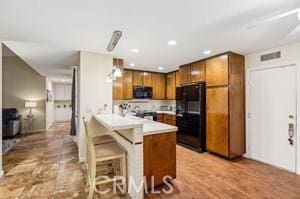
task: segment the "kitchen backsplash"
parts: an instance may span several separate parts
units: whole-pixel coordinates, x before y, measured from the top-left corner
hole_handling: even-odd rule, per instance
[[[131,109],[134,109],[134,107],[138,106],[143,110],[149,110],[156,111],[161,110],[162,105],[163,106],[167,106],[170,109],[171,106],[174,109],[176,105],[176,101],[174,100],[114,100],[113,102],[115,107],[121,104],[122,103],[128,103],[131,105]]]

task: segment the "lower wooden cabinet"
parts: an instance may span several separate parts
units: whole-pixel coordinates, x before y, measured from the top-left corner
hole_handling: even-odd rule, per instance
[[[171,176],[172,178],[176,178],[176,132],[171,132],[169,133],[165,133],[152,135],[144,136],[143,144],[144,164],[144,176],[146,177],[147,189],[151,188],[151,176],[154,176],[154,186],[162,185],[164,183],[163,180],[165,176]]]
[[[167,114],[158,114],[157,119],[157,121],[163,123],[168,124],[174,126],[176,126],[176,117],[175,115]]]
[[[228,110],[228,87],[216,87],[214,88],[207,88],[206,91],[206,142],[207,150],[211,151],[224,156],[228,158],[228,115],[229,117]]]

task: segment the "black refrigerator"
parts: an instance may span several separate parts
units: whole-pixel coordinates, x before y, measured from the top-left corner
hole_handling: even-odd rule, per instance
[[[206,96],[205,87],[205,83],[201,83],[199,84],[189,85],[176,88],[176,124],[178,128],[177,137],[177,143],[193,149],[200,152],[206,152],[206,120],[205,116],[206,104],[205,100]]]

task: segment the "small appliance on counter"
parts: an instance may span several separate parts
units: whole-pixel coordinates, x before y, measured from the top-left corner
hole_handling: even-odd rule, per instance
[[[157,112],[149,111],[145,111],[141,112],[137,112],[136,115],[138,117],[150,120],[157,121]]]

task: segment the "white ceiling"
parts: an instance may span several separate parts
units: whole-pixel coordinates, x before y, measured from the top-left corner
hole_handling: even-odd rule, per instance
[[[176,69],[179,65],[197,60],[205,57],[202,52],[209,49],[215,54],[227,51],[234,51],[244,55],[253,52],[300,40],[300,34],[288,35],[300,23],[294,15],[249,29],[250,25],[256,22],[292,9],[300,7],[300,0],[190,0],[186,1],[174,0],[132,0],[128,1],[120,0],[50,0],[46,1],[30,0],[0,0],[0,37],[5,40],[5,44],[17,54],[43,74],[56,78],[63,78],[70,74],[70,66],[77,64],[76,56],[77,50],[84,50],[105,53],[108,42],[114,30],[122,30],[123,35],[112,56],[124,58],[126,67],[130,68],[129,63],[136,63],[134,68],[157,71],[158,66],[163,66],[165,72]],[[172,47],[167,44],[169,40],[177,40],[177,45]],[[131,48],[138,48],[140,53],[132,53]]]

